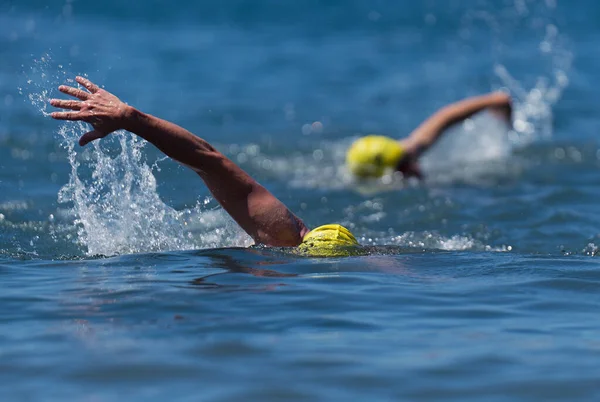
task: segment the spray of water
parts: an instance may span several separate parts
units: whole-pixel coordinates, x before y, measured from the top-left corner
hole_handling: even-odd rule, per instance
[[[242,245],[250,244],[249,238],[220,210],[208,210],[204,200],[188,210],[178,211],[165,204],[159,197],[152,167],[144,161],[144,142],[126,133],[115,134],[110,140],[119,148],[117,152],[104,148],[106,142],[93,144],[81,152],[74,147],[78,137],[88,129],[85,125],[69,123],[61,127],[59,133],[71,167],[69,181],[59,192],[59,202],[65,206],[77,229],[76,242],[89,254],[111,255],[120,253]],[[546,138],[552,135],[552,108],[568,84],[568,73],[572,58],[557,27],[548,16],[540,18],[539,8],[550,14],[556,5],[553,1],[537,2],[525,0],[515,0],[508,16],[511,22],[507,27],[507,17],[484,13],[474,13],[475,17],[481,16],[502,43],[501,32],[513,32],[516,25],[532,25],[535,31],[541,23],[544,29],[537,49],[539,61],[530,65],[544,67],[532,86],[522,78],[516,79],[510,72],[513,61],[503,50],[498,51],[494,72],[500,81],[500,86],[508,89],[515,99],[514,130],[510,132],[491,116],[483,114],[470,119],[449,136],[439,155],[435,150],[423,161],[426,172],[433,172],[437,182],[478,181],[488,176],[506,175],[512,150],[516,146],[524,146],[540,138]],[[262,154],[258,144],[236,146],[228,154],[242,166],[249,164],[267,176],[282,178],[294,187],[338,189],[345,188],[359,188],[343,167],[344,154],[353,138],[335,142],[322,142],[314,149],[285,157]],[[35,61],[29,81],[29,99],[41,113],[46,114],[48,98],[56,94],[51,91],[60,83],[69,83],[69,68],[54,64],[49,55]],[[395,190],[406,184],[394,176],[387,176],[369,185],[363,191]],[[468,239],[447,239],[434,237],[441,242],[437,247],[475,247]],[[415,239],[401,238],[399,244],[411,243]]]
[[[106,140],[107,144],[97,141],[84,149],[76,148],[77,138],[90,129],[85,123],[63,123],[58,131],[62,147],[66,150],[71,170],[68,182],[59,192],[58,200],[68,211],[59,215],[72,216],[72,224],[77,228],[76,241],[88,255],[105,255],[166,250],[181,250],[198,248],[248,245],[251,241],[227,215],[219,209],[209,210],[210,199],[199,201],[191,208],[178,211],[163,202],[158,193],[153,168],[144,159],[145,142],[131,134],[123,132],[114,133]],[[35,62],[28,83],[30,91],[28,96],[32,104],[44,115],[48,115],[47,107],[49,98],[57,94],[52,89],[65,82],[74,84],[64,77],[68,75],[62,67],[53,64],[51,56],[46,55]],[[54,71],[50,77],[48,71]]]
[[[524,82],[517,79],[510,73],[511,65],[516,62],[510,55],[510,43],[499,50],[497,56],[498,61],[494,68],[494,72],[504,87],[508,88],[513,96],[515,104],[514,123],[514,131],[511,139],[514,145],[523,146],[539,139],[547,139],[551,137],[553,132],[553,119],[552,108],[560,98],[564,90],[569,84],[568,75],[572,65],[573,55],[568,46],[567,40],[554,22],[554,15],[557,4],[555,0],[535,1],[515,0],[513,18],[512,22],[516,28],[526,29],[539,37],[538,48],[530,49],[528,62],[528,66],[532,71],[539,70],[538,74],[529,88]]]
[[[573,55],[568,49],[567,42],[553,22],[556,5],[555,1],[516,0],[503,12],[492,13],[477,9],[469,10],[464,18],[462,30],[474,31],[476,23],[481,22],[489,29],[494,46],[495,63],[493,72],[500,82],[492,88],[509,91],[513,99],[513,127],[509,128],[489,113],[484,111],[451,130],[424,159],[424,170],[430,173],[430,183],[463,182],[486,184],[491,179],[518,175],[526,163],[522,163],[514,158],[513,151],[538,141],[551,138],[553,131],[553,120],[552,107],[560,98],[569,81],[568,77]],[[516,78],[509,71],[518,66],[527,73],[522,77]],[[524,51],[527,55],[527,66],[522,65]],[[539,41],[531,41],[530,37],[539,37]],[[527,41],[522,41],[523,35],[527,35]],[[528,50],[527,45],[535,47]]]
[[[463,182],[479,185],[494,184],[497,180],[518,175],[525,166],[515,161],[513,153],[515,149],[552,136],[552,108],[560,98],[569,81],[568,77],[573,57],[566,41],[554,20],[557,5],[555,0],[516,0],[500,13],[495,2],[494,12],[485,10],[485,1],[482,9],[474,8],[467,12],[460,31],[475,31],[477,24],[482,23],[490,32],[494,50],[495,65],[492,72],[500,82],[490,84],[493,89],[501,89],[509,91],[513,99],[513,127],[511,128],[489,112],[483,112],[450,129],[448,134],[423,158],[423,169],[430,185]],[[322,141],[309,151],[284,157],[261,154],[259,144],[236,146],[231,150],[232,157],[253,168],[284,179],[294,187],[309,188],[343,189],[352,188],[368,194],[387,190],[394,191],[406,185],[397,175],[386,176],[377,181],[373,179],[367,183],[357,183],[348,173],[344,167],[345,152],[355,137],[339,141]],[[527,52],[527,66],[520,66],[527,76],[516,78],[509,71],[523,61],[522,52]],[[528,39],[524,45],[523,34]],[[537,42],[530,37],[540,37]],[[533,49],[525,48],[530,43]],[[513,55],[518,49],[518,58]]]

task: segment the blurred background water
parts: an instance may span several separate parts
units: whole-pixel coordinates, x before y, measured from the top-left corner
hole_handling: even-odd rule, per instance
[[[560,0],[292,1],[257,0],[117,2],[0,0],[0,276],[5,289],[0,296],[0,394],[4,400],[458,400],[596,400],[600,394],[598,302],[599,164],[596,43],[600,5],[590,0],[568,3]],[[246,248],[252,241],[220,209],[197,176],[125,132],[82,149],[75,141],[88,128],[50,120],[47,99],[60,96],[56,88],[83,73],[135,107],[175,122],[208,140],[266,186],[310,226],[336,221],[350,227],[362,243],[376,247],[374,255],[339,259],[301,259],[281,249]],[[514,96],[515,120],[512,131],[484,112],[451,130],[424,160],[426,183],[354,182],[341,165],[351,140],[369,132],[403,137],[439,107],[461,98],[503,88]]]

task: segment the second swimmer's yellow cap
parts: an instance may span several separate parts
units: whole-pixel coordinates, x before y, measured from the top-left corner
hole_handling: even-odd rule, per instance
[[[385,136],[377,135],[368,135],[355,141],[349,149],[346,155],[346,163],[350,171],[355,175],[359,177],[380,177],[389,169],[396,169],[405,153],[404,149],[397,140]]]
[[[307,233],[304,237],[302,242],[298,247],[298,251],[302,254],[315,257],[332,257],[347,256],[359,254],[358,249],[359,243],[350,231],[346,228],[338,224],[328,224],[316,228]]]

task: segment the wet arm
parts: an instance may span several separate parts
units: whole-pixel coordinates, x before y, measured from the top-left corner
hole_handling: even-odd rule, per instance
[[[489,94],[470,98],[446,106],[439,110],[425,121],[411,133],[409,137],[402,141],[407,150],[411,151],[414,156],[418,157],[436,142],[440,137],[444,131],[453,125],[470,117],[481,110],[488,108],[497,112],[501,112],[505,119],[510,123],[511,117],[511,99],[509,95],[499,92]]]
[[[124,103],[112,94],[83,77],[77,77],[76,81],[88,90],[66,86],[60,86],[59,91],[79,99],[73,100],[51,99],[50,104],[69,111],[54,112],[50,115],[56,120],[82,121],[92,124],[93,130],[83,135],[79,141],[82,146],[92,141],[102,138],[119,129],[125,129],[147,140],[168,156],[193,169],[204,181],[215,198],[232,217],[257,243],[274,246],[295,246],[301,243],[303,236],[308,230],[302,222],[280,201],[239,167],[204,140],[175,124],[148,114],[143,113]]]
[[[204,181],[215,198],[240,226],[258,243],[275,246],[296,246],[302,241],[302,237],[307,230],[301,220],[289,211],[286,206],[243,170],[204,140],[177,125],[145,113],[132,109],[129,113],[125,129],[140,136],[151,143],[168,156],[193,169]]]

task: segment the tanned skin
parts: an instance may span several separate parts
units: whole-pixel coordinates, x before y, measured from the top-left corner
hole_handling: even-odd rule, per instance
[[[453,125],[460,122],[485,109],[488,109],[511,125],[512,111],[511,98],[508,94],[500,92],[495,92],[489,94],[468,98],[448,105],[440,109],[421,124],[405,139],[399,140],[400,144],[404,147],[406,155],[398,169],[406,176],[414,176],[422,178],[417,162],[418,158],[435,143],[439,140],[444,131]]]
[[[203,180],[217,201],[248,234],[253,238],[256,243],[270,246],[291,247],[299,245],[309,229],[279,200],[243,170],[203,139],[175,124],[142,112],[126,104],[114,95],[83,77],[76,77],[76,82],[83,86],[86,90],[63,85],[59,87],[60,91],[77,99],[73,100],[51,99],[50,105],[70,111],[52,112],[51,117],[58,120],[83,121],[92,125],[93,129],[80,138],[79,143],[82,147],[92,141],[103,138],[115,131],[123,129],[133,133],[151,143],[168,156],[194,170]]]
[[[310,229],[279,200],[243,170],[203,139],[175,124],[140,111],[128,105],[112,94],[83,77],[76,77],[76,81],[87,90],[63,85],[58,88],[63,93],[72,96],[77,100],[51,99],[50,105],[70,111],[52,112],[51,117],[58,120],[83,121],[92,125],[93,129],[82,136],[78,142],[81,146],[105,137],[115,131],[123,129],[131,132],[151,143],[168,156],[195,171],[203,180],[214,197],[238,224],[259,244],[283,247],[293,247],[300,244],[304,236]],[[416,161],[430,146],[434,144],[448,127],[484,109],[488,108],[511,122],[511,101],[509,96],[498,92],[456,102],[441,109],[425,121],[405,139],[399,140],[408,156],[398,169],[408,175],[421,177]]]

